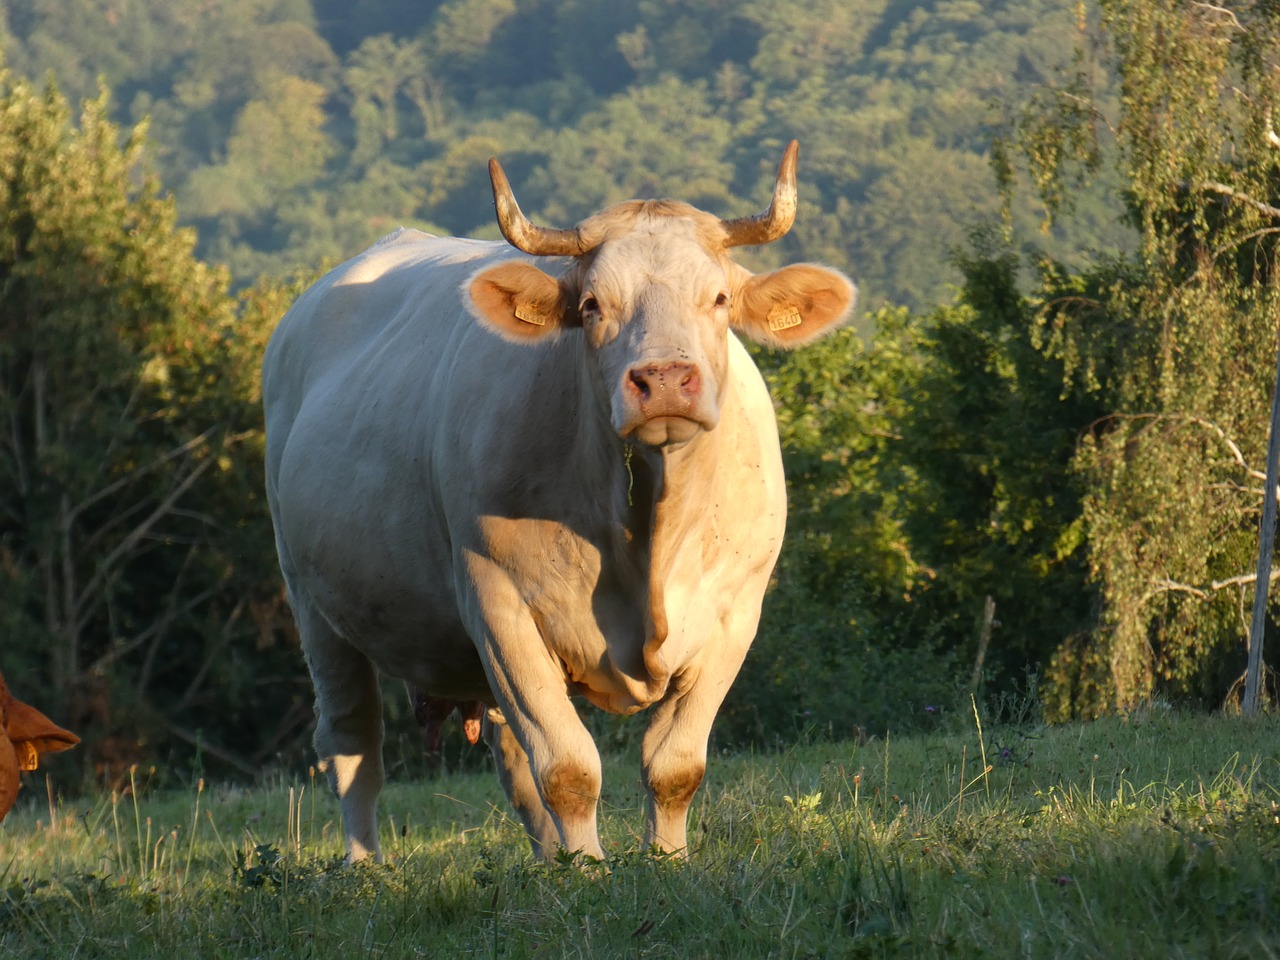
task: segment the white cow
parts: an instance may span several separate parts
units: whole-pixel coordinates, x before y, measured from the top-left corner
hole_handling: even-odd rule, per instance
[[[502,244],[398,231],[317,281],[283,318],[265,354],[263,384],[267,437],[267,489],[282,570],[316,691],[316,747],[341,802],[349,859],[379,854],[375,805],[383,780],[379,671],[406,680],[437,702],[486,703],[485,732],[505,789],[542,859],[562,848],[603,858],[595,819],[602,774],[598,752],[572,701],[575,693],[608,712],[651,710],[642,748],[648,803],[646,842],[667,851],[685,850],[687,808],[703,777],[710,725],[755,635],[762,601],[784,534],[785,496],[775,417],[763,380],[735,333],[784,349],[811,341],[849,316],[856,290],[841,272],[806,263],[755,276],[729,259],[731,246],[766,243],[786,233],[795,218],[797,144],[783,154],[772,202],[764,215],[725,221],[676,201],[632,201],[616,205],[566,231],[537,227],[523,217],[497,160],[490,163],[498,219],[509,244],[544,261],[533,260]]]

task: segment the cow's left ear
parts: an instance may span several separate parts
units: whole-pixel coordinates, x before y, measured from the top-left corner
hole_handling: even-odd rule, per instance
[[[568,309],[558,281],[531,264],[521,261],[508,261],[481,271],[471,278],[464,291],[469,310],[480,321],[506,339],[518,342],[532,342],[570,326],[578,326],[576,308]]]
[[[830,268],[809,264],[796,264],[769,273],[751,276],[735,296],[732,326],[751,339],[766,346],[788,349],[808,343],[839,326],[851,313],[856,300],[856,287],[844,274]]]
[[[57,752],[69,749],[79,743],[79,737],[56,725],[38,710],[20,701],[12,700],[9,707],[5,733],[13,745],[17,757],[19,770],[35,770],[39,754]]]

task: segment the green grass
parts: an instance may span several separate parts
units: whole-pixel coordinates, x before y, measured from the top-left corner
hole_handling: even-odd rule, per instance
[[[1060,728],[959,733],[796,748],[784,754],[716,757],[691,815],[692,857],[683,863],[639,851],[640,797],[633,760],[607,762],[603,820],[607,865],[534,864],[491,775],[469,774],[388,786],[381,808],[387,864],[344,867],[337,807],[317,778],[250,789],[210,786],[151,792],[138,782],[130,795],[55,804],[28,796],[0,827],[0,958],[589,957],[1273,957],[1280,956],[1280,721],[1153,714]]]

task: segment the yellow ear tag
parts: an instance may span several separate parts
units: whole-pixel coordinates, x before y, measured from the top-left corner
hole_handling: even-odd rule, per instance
[[[535,325],[542,326],[546,324],[545,318],[528,306],[517,304],[513,312],[517,318],[525,322]]]
[[[798,326],[804,322],[801,313],[798,309],[786,304],[778,304],[768,315],[769,330],[778,331]]]
[[[20,741],[13,744],[17,757],[19,770],[30,771],[37,769],[38,761],[38,753],[34,745],[27,741]]]

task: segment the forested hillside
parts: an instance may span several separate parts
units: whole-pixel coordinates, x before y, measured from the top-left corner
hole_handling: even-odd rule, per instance
[[[113,92],[113,114],[123,124],[149,119],[148,138],[160,179],[176,195],[181,221],[199,228],[199,256],[229,264],[237,284],[350,255],[399,224],[464,235],[494,236],[485,170],[487,156],[500,154],[528,214],[566,226],[612,201],[635,196],[674,195],[726,216],[757,207],[782,147],[793,136],[801,141],[801,216],[791,239],[760,257],[820,259],[845,268],[860,282],[866,308],[886,301],[922,309],[948,301],[958,277],[948,258],[975,224],[996,217],[998,198],[986,158],[999,99],[1012,102],[1066,65],[1079,32],[1070,0],[616,0],[232,0],[203,4],[150,0],[3,0],[5,59],[14,70],[38,80],[51,70],[71,102],[96,95],[99,77]],[[1115,210],[1099,189],[1079,199],[1080,229],[1060,234],[1059,255],[1121,243]],[[1033,228],[1037,213],[1028,205],[1017,216]]]
[[[166,757],[250,773],[303,757],[311,694],[282,593],[261,487],[262,430],[257,377],[264,342],[301,282],[398,225],[496,237],[485,160],[501,155],[527,214],[563,226],[622,197],[671,194],[726,216],[759,210],[786,140],[800,139],[800,217],[791,236],[742,256],[753,269],[802,258],[830,261],[860,281],[864,308],[857,327],[790,354],[756,353],[777,405],[791,498],[788,537],[755,645],[716,725],[721,744],[775,745],[817,732],[839,736],[932,725],[978,709],[1058,720],[1127,711],[1157,699],[1211,708],[1240,702],[1276,347],[1280,64],[1280,15],[1270,3],[1194,4],[1163,0],[902,3],[889,0],[449,0],[222,0],[1,0],[6,65],[0,74],[0,646],[9,685],[87,740],[73,757],[106,781],[131,761]],[[388,697],[392,765],[421,762],[403,696]],[[635,728],[594,720],[605,739]],[[1278,661],[1272,622],[1266,663]]]

